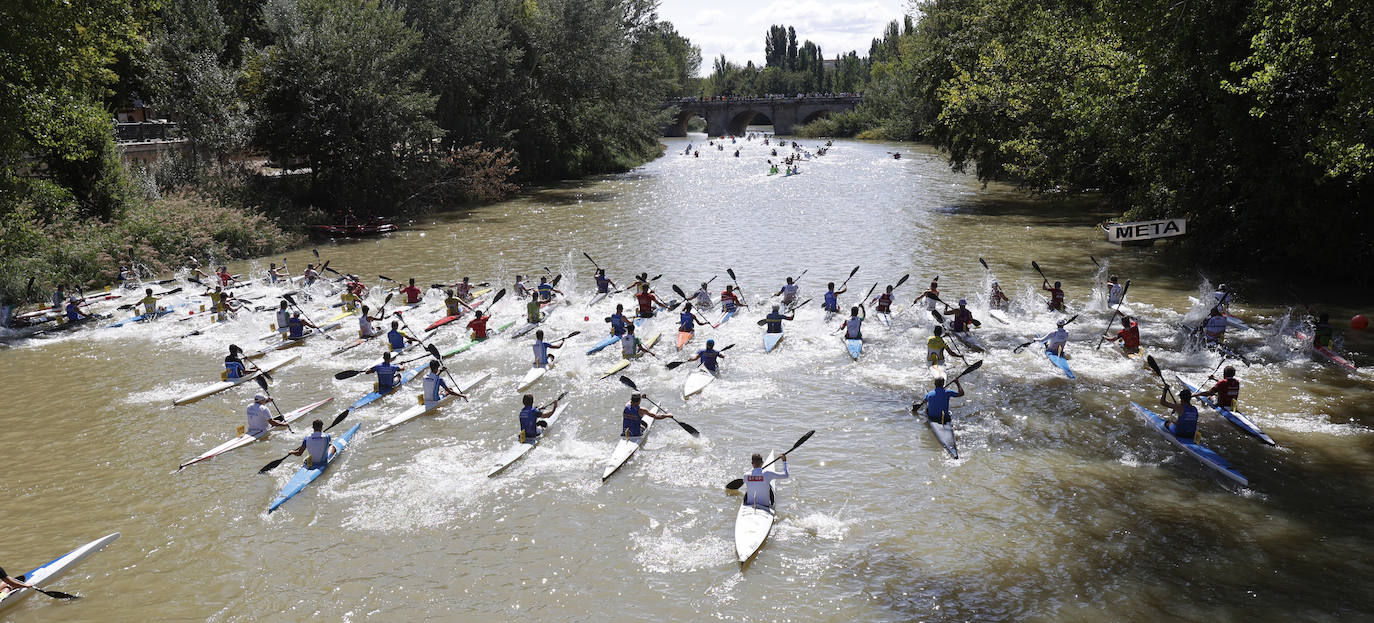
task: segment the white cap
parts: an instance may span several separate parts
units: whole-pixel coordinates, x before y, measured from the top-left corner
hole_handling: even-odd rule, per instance
[[[259,403],[264,402],[268,402],[269,398],[263,394],[259,393],[254,396],[254,401]]]

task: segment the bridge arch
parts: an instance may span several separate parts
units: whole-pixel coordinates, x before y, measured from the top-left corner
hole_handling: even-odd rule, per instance
[[[708,128],[710,125],[709,113],[705,110],[699,110],[695,108],[681,108],[676,114],[665,128],[663,134],[667,137],[685,137],[688,131],[690,122],[694,117],[698,117],[702,118]]]
[[[766,123],[760,122],[759,125],[774,125],[774,120],[766,113],[751,108],[733,114],[726,125],[726,127],[730,135],[740,136],[745,134],[749,125],[753,124],[757,120],[767,121]]]
[[[820,109],[812,112],[802,119],[801,125],[809,124],[819,119],[830,118],[832,111],[827,109]]]

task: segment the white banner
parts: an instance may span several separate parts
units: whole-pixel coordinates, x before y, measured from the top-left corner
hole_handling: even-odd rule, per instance
[[[1107,241],[1116,243],[1172,237],[1186,234],[1186,219],[1168,219],[1161,220],[1125,223],[1110,223],[1103,225],[1107,237]]]

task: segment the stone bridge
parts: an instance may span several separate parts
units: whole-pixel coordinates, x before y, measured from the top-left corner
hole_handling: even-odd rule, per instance
[[[707,121],[706,133],[711,136],[742,135],[748,125],[772,125],[776,134],[791,135],[795,126],[802,125],[831,114],[855,109],[862,100],[862,95],[835,96],[735,98],[708,100],[689,98],[664,102],[663,109],[677,109],[674,118],[663,130],[663,136],[676,137],[686,136],[688,119],[698,115]]]

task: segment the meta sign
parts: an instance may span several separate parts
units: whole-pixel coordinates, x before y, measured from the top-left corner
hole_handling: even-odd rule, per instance
[[[1122,223],[1110,223],[1103,225],[1108,242],[1118,243],[1148,240],[1178,236],[1186,234],[1186,219],[1169,219],[1162,220]]]

